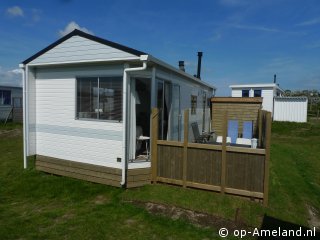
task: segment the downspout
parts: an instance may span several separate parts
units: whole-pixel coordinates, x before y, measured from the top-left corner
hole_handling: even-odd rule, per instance
[[[120,184],[125,187],[126,181],[127,159],[127,131],[127,87],[129,82],[130,84],[130,77],[128,80],[128,76],[130,72],[142,71],[147,69],[147,65],[148,55],[141,55],[140,58],[143,64],[142,67],[138,67],[132,68],[126,67],[124,68],[123,81],[123,108],[122,112],[123,120],[123,149],[122,174],[122,180]]]
[[[22,71],[23,92],[23,161],[24,169],[28,168],[27,167],[27,147],[28,143],[27,130],[27,120],[26,113],[27,111],[26,106],[27,108],[26,99],[27,94],[26,81],[26,68],[24,64],[19,64],[19,66]]]

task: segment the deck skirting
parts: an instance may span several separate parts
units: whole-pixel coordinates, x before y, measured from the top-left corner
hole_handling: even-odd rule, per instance
[[[127,188],[139,187],[144,185],[151,184],[151,169],[150,167],[148,168],[129,169],[128,168],[127,177]]]
[[[36,169],[44,172],[88,181],[118,187],[120,187],[122,173],[121,169],[114,168],[84,163],[50,157],[40,155],[36,155]],[[129,169],[127,173],[127,188],[139,187],[150,183],[150,168],[140,168],[138,169]]]

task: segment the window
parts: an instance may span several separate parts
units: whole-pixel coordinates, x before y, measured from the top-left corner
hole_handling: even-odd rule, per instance
[[[111,120],[122,121],[122,77],[85,77],[83,78],[77,78],[77,108],[76,117],[79,119],[90,119]]]
[[[261,90],[254,90],[254,97],[261,97]]]
[[[191,95],[191,114],[194,115],[196,114],[197,102],[197,96],[195,95]]]
[[[242,97],[249,97],[249,90],[242,90]]]
[[[0,105],[11,105],[11,91],[9,90],[0,90]]]

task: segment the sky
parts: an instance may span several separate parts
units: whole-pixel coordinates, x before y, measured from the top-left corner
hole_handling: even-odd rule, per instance
[[[229,96],[231,92],[229,88],[231,84],[266,83],[273,83],[273,74],[277,74],[277,81],[283,89],[297,90],[308,89],[320,89],[320,0],[314,0],[197,0],[163,0],[159,1],[141,0],[93,0],[89,1],[81,0],[49,0],[43,1],[19,0],[1,0],[0,5],[0,85],[21,85],[21,74],[18,66],[21,62],[66,34],[76,28],[94,35],[143,51],[172,65],[178,66],[178,60],[184,60],[186,65],[186,71],[192,75],[196,73],[197,63],[197,51],[203,51],[201,79],[217,87],[217,96]]]

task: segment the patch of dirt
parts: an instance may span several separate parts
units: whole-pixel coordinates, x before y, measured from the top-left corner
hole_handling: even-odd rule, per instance
[[[0,137],[14,137],[21,136],[22,134],[22,129],[13,129],[11,130],[0,130]]]
[[[253,229],[238,218],[237,217],[237,221],[233,221],[216,216],[205,213],[177,207],[168,205],[150,202],[131,201],[131,203],[137,206],[145,208],[149,213],[157,215],[162,215],[170,218],[174,220],[181,219],[185,220],[196,226],[201,227],[209,228],[210,227],[216,228],[218,229],[223,227],[229,230],[244,229],[251,230]]]
[[[94,204],[98,205],[102,205],[107,204],[110,202],[110,199],[105,196],[101,195],[97,195],[99,196],[95,196],[97,197],[93,200]]]
[[[132,226],[136,224],[138,222],[136,220],[132,219],[128,219],[126,220],[125,221],[125,225],[130,226]]]
[[[316,229],[316,231],[320,231],[320,215],[318,211],[313,207],[309,205],[307,205],[307,209],[309,217],[308,220],[309,227],[311,228],[315,227]]]
[[[71,212],[68,212],[66,213],[60,217],[56,218],[55,221],[57,223],[64,222],[71,219],[75,217],[75,214]]]

